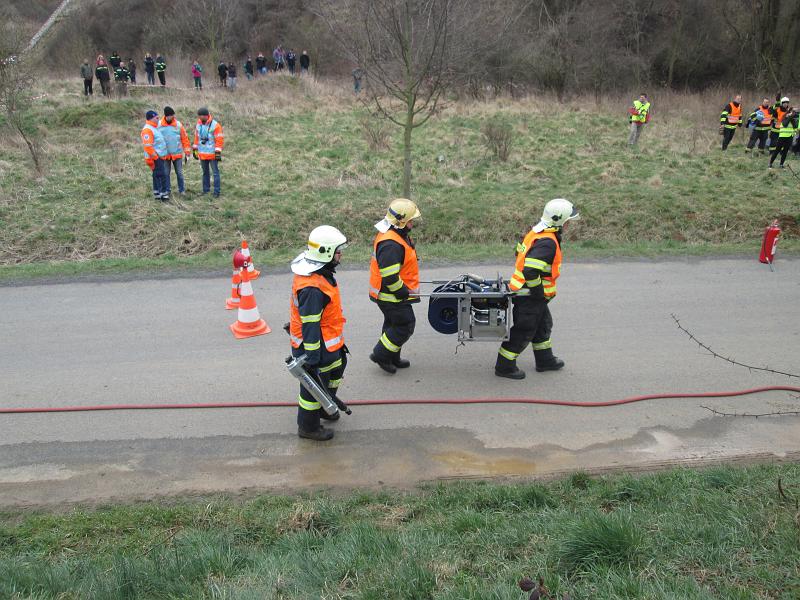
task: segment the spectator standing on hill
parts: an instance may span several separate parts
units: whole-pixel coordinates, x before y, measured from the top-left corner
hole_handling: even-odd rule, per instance
[[[89,64],[89,60],[85,59],[80,69],[81,77],[83,78],[84,86],[84,95],[88,97],[93,95],[93,81],[94,75],[92,69]]]
[[[166,165],[167,153],[166,143],[158,127],[158,113],[149,109],[146,113],[146,122],[141,132],[145,161],[152,172],[153,195],[156,200],[166,201],[170,198],[167,189]]]
[[[296,54],[293,49],[290,49],[286,55],[286,61],[290,74],[293,75],[295,74]]]
[[[104,55],[99,55],[96,60],[95,74],[101,85],[101,89],[104,96],[110,96],[110,76],[111,76],[109,68],[103,56]]]
[[[264,56],[260,51],[256,59],[256,67],[260,75],[267,75],[267,60]]]
[[[165,72],[167,67],[165,60],[162,55],[158,54],[156,58],[155,65],[155,69],[158,76],[161,87],[166,87],[166,76]]]
[[[202,173],[202,184],[203,194],[207,194],[210,190],[210,173],[213,172],[214,192],[214,198],[219,197],[221,190],[221,184],[219,168],[219,163],[222,159],[222,152],[224,145],[223,127],[210,115],[208,108],[202,106],[198,111],[198,120],[195,128],[193,144],[193,157],[201,161]]]
[[[116,93],[118,97],[124,97],[128,95],[127,87],[129,76],[129,72],[126,66],[125,62],[121,62],[118,67],[114,69]]]
[[[745,153],[750,153],[758,141],[758,148],[761,154],[765,154],[765,148],[769,133],[772,116],[771,118],[769,99],[765,97],[762,101],[761,105],[757,106],[750,114],[748,118],[748,127],[752,129],[747,145],[745,149]]]
[[[228,67],[224,62],[220,62],[218,66],[218,74],[221,86],[226,88],[227,84]]]
[[[129,73],[129,79],[132,84],[136,84],[136,74],[137,66],[133,59],[134,58],[129,58],[127,62],[127,66]]]
[[[309,74],[308,73],[310,65],[310,58],[306,50],[303,50],[300,57],[300,61],[301,75]]]
[[[111,66],[112,70],[116,70],[120,65],[122,61],[117,51],[114,51],[109,58],[109,62]]]
[[[361,90],[363,76],[363,72],[361,68],[356,67],[352,72],[354,91],[355,94],[359,94]]]
[[[165,159],[166,173],[166,189],[168,198],[171,191],[171,169],[174,168],[177,181],[179,194],[183,195],[185,191],[185,184],[183,172],[183,168],[186,163],[191,152],[188,136],[184,127],[176,118],[174,109],[169,106],[164,106],[164,115],[159,124],[159,131],[166,142],[167,155]]]
[[[784,164],[788,153],[792,145],[795,133],[798,129],[798,114],[794,108],[789,107],[784,115],[782,119],[776,144],[772,147],[769,165],[769,169],[773,168],[773,163],[778,155],[781,154],[780,168],[784,168]]]
[[[628,144],[632,146],[637,144],[643,127],[650,120],[650,109],[651,105],[646,94],[642,93],[637,100],[634,100],[633,105],[629,110],[630,133],[629,135]]]
[[[777,145],[783,120],[789,109],[790,98],[786,97],[782,97],[777,99],[771,110],[772,122],[770,133],[770,138],[768,146],[770,150]]]
[[[741,128],[743,120],[742,116],[741,99],[741,95],[735,95],[729,103],[724,106],[720,118],[720,134],[723,136],[722,141],[722,150],[725,151],[733,138],[737,128]]]
[[[247,80],[252,80],[254,76],[254,69],[253,62],[250,56],[248,55],[245,64],[244,62],[244,67],[245,73]]]
[[[274,67],[276,71],[282,71],[284,67],[284,58],[285,60],[284,51],[280,45],[273,50],[273,55]]]
[[[194,85],[195,89],[202,90],[202,74],[203,70],[202,67],[196,59],[192,64],[191,69],[192,76],[194,81]]]
[[[228,87],[231,89],[235,89],[237,84],[237,66],[232,62],[228,64],[227,70],[228,82]]]
[[[155,62],[153,58],[150,53],[146,53],[144,60],[144,65],[146,73],[147,81],[148,85],[155,85]]]

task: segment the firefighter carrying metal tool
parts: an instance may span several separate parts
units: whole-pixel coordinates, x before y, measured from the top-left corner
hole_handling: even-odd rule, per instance
[[[412,304],[419,301],[419,270],[415,245],[409,234],[420,213],[415,203],[403,198],[391,201],[385,218],[374,225],[378,232],[373,243],[373,251],[370,267],[370,297],[379,307],[384,317],[381,336],[369,358],[387,373],[394,374],[398,368],[408,368],[411,362],[401,357],[401,349],[413,334],[416,322]]]
[[[564,199],[553,199],[545,205],[540,222],[531,229],[517,246],[515,270],[508,287],[513,293],[513,322],[508,341],[501,343],[494,372],[497,376],[520,380],[525,378],[525,372],[517,367],[516,360],[530,343],[533,348],[537,372],[560,370],[565,363],[553,354],[550,338],[553,322],[547,303],[556,295],[556,282],[559,276],[562,256],[560,245],[563,228],[569,220],[579,218],[578,212],[570,202]]]
[[[306,355],[305,368],[310,370],[314,378],[327,388],[327,392],[334,401],[347,363],[347,349],[344,344],[343,331],[346,320],[343,315],[340,293],[335,277],[335,270],[341,259],[341,253],[347,244],[347,239],[339,230],[331,226],[324,225],[316,228],[309,234],[306,250],[292,261],[291,269],[295,274],[292,287],[290,310],[290,335],[293,358]],[[321,405],[307,389],[301,385],[297,420],[299,437],[325,442],[334,436],[334,432],[321,426],[320,418],[332,421],[338,420],[339,414],[330,415],[323,411]]]

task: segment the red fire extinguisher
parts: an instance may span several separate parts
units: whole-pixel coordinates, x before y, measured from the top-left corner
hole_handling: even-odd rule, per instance
[[[777,220],[774,220],[765,230],[760,253],[759,259],[761,263],[765,263],[771,266],[774,261],[778,241],[781,231]]]

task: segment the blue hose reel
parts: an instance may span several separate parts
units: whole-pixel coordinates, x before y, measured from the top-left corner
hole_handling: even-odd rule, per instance
[[[435,281],[436,286],[430,295],[428,310],[428,319],[433,329],[442,334],[458,334],[458,341],[507,341],[511,325],[510,294],[506,282],[499,276],[494,280],[488,280],[474,275],[466,274],[449,281]]]

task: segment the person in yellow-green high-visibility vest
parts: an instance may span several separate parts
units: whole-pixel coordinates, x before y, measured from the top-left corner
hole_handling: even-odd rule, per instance
[[[541,219],[525,236],[517,246],[515,269],[509,283],[509,288],[513,293],[513,325],[509,334],[509,340],[501,344],[495,366],[495,375],[516,380],[525,379],[525,372],[517,366],[517,359],[530,344],[534,354],[536,372],[560,370],[564,365],[564,361],[553,355],[551,336],[553,323],[548,304],[556,295],[556,284],[561,269],[561,235],[568,221],[579,218],[579,214],[571,202],[564,199],[553,199],[545,205]]]
[[[798,131],[798,113],[793,107],[789,107],[784,116],[779,126],[779,130],[777,142],[771,150],[769,168],[773,168],[773,163],[779,153],[781,157],[780,164],[780,168],[784,168],[784,164],[788,153],[793,143],[795,133]]]
[[[630,132],[628,142],[629,145],[637,145],[638,139],[645,124],[649,122],[650,118],[650,111],[651,105],[646,94],[642,93],[637,100],[634,100],[632,106],[629,111]]]

